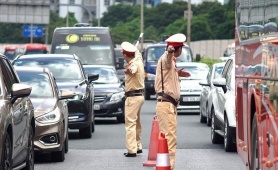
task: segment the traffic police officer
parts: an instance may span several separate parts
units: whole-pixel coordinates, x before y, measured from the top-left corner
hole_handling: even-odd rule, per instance
[[[180,82],[179,77],[189,77],[191,74],[181,69],[177,71],[176,64],[176,58],[179,57],[182,51],[182,47],[186,38],[184,34],[179,33],[169,37],[169,38],[165,40],[167,42],[167,46],[166,50],[159,60],[157,66],[156,70],[155,85],[155,90],[158,97],[157,98],[156,113],[159,125],[160,131],[164,133],[167,140],[168,144],[170,163],[171,169],[174,169],[175,165],[175,157],[177,141],[177,118],[176,120],[177,112],[177,107],[180,96]]]
[[[142,153],[141,132],[141,127],[140,116],[141,108],[144,102],[144,79],[145,77],[143,61],[139,58],[142,58],[141,54],[136,47],[132,44],[128,42],[122,42],[121,47],[123,52],[123,56],[127,63],[125,74],[125,94],[126,98],[125,103],[125,118],[126,140],[126,147],[128,152],[124,154],[127,157],[136,157],[137,154]]]

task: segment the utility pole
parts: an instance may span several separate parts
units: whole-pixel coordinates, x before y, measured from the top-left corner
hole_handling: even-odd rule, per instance
[[[188,0],[188,4],[187,19],[187,43],[190,47],[191,32],[191,20],[192,16],[191,7],[191,0]]]
[[[141,30],[140,28],[142,34],[143,32],[144,34],[144,0],[141,0]],[[141,38],[141,47],[140,52],[144,51],[143,50],[143,48],[144,36]]]
[[[100,27],[100,0],[98,0],[98,11],[97,9],[98,13],[98,27]]]
[[[66,27],[69,27],[69,0],[68,0],[67,5],[68,3],[67,8],[67,14],[66,23]]]

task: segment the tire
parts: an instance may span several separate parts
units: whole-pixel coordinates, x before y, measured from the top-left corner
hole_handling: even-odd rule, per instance
[[[231,133],[231,126],[230,128],[228,120],[229,119],[225,118],[224,127],[225,125],[224,130],[224,148],[226,152],[235,152],[236,150],[236,145],[233,141],[233,137]]]
[[[117,122],[120,123],[125,123],[125,116],[118,116],[117,118]]]
[[[258,146],[258,142],[257,125],[257,121],[256,114],[255,114],[253,119],[252,126],[252,130],[251,134],[252,132],[251,141],[252,141],[251,144],[251,154],[252,152],[251,159],[251,170],[259,170],[261,166],[260,167],[259,153]]]
[[[222,136],[221,136],[217,133],[216,133],[215,129],[216,131],[215,120],[215,116],[216,118],[214,111],[214,109],[212,109],[212,114],[211,129],[211,140],[213,144],[217,144],[221,143],[222,139],[223,139]]]
[[[63,162],[65,159],[65,143],[63,143],[63,146],[61,151],[53,152],[51,153],[51,157],[53,161],[58,162]]]
[[[206,112],[206,116],[207,114],[206,119],[207,119],[206,122],[207,126],[211,126],[211,119],[209,115],[209,112],[207,111],[208,109],[207,107]]]
[[[34,142],[33,137],[34,139],[34,133],[33,128],[30,124],[30,129],[28,141],[28,152],[26,160],[26,168],[25,166],[24,170],[34,170],[34,153],[35,155],[34,150]]]
[[[210,119],[209,115],[207,111],[207,126],[211,126],[211,117]]]
[[[92,128],[91,133],[94,133],[95,131],[95,118],[93,118],[92,123]]]
[[[92,136],[92,123],[93,122],[89,123],[89,126],[85,128],[81,129],[79,129],[79,136],[82,138],[91,138]]]
[[[201,110],[203,109],[200,109],[200,123],[206,123],[206,119],[203,115]]]
[[[3,170],[8,170],[12,169],[12,142],[10,136],[10,134],[9,133],[5,133],[4,138],[4,142],[2,146],[2,153],[1,166],[0,168]]]
[[[151,96],[149,91],[147,90],[146,89],[144,95],[145,93],[145,100],[150,100],[150,96]]]
[[[67,132],[65,142],[64,146],[65,144],[65,153],[68,153],[68,130]]]

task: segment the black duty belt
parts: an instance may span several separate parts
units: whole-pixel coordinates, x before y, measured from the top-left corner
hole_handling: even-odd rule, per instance
[[[140,90],[136,90],[125,92],[125,97],[139,96],[143,96],[144,90],[145,89],[138,89]]]
[[[158,101],[160,101],[167,102],[165,101],[171,102],[174,106],[178,106],[179,103],[180,102],[169,95],[164,93],[157,93],[157,95],[162,97],[168,100],[158,99]]]

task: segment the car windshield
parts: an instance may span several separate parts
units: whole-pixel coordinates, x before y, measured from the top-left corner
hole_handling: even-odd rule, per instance
[[[156,47],[149,47],[146,52],[147,52],[147,61],[152,62],[158,63],[157,62],[162,55],[164,54],[166,46],[158,46]],[[189,48],[185,47],[183,47],[181,55],[178,57],[177,58],[177,62],[189,62],[193,61],[190,59],[192,59],[191,54]]]
[[[27,59],[19,59],[13,62],[15,66],[20,66],[39,67],[45,67],[49,69],[53,74],[56,80],[76,80],[78,81],[83,79],[81,68],[78,63],[77,60],[72,59],[68,59],[64,58],[63,59],[59,58],[29,58]]]
[[[120,81],[118,77],[117,76],[117,72],[115,70],[108,68],[91,67],[85,67],[84,70],[85,68],[85,73],[87,74],[91,74],[91,73],[95,74],[99,74],[99,79],[93,82],[96,84],[110,84],[119,83]]]
[[[31,92],[30,97],[42,98],[46,98],[53,97],[53,88],[50,82],[49,76],[45,73],[30,72],[24,71],[17,71],[19,77],[21,82],[25,84],[29,85],[32,87],[32,91]]]
[[[113,59],[111,49],[109,45],[93,45],[83,46],[71,45],[69,46],[56,46],[55,53],[58,54],[76,54],[79,58],[82,64],[111,64]]]
[[[180,77],[180,79],[186,79],[195,80],[199,80],[206,79],[207,75],[209,71],[209,68],[204,66],[179,66],[178,69],[179,71],[182,67],[184,69],[182,70],[189,72],[191,76],[189,77]]]
[[[215,68],[214,79],[215,79],[221,76],[222,70],[223,70],[223,66],[216,66]]]

